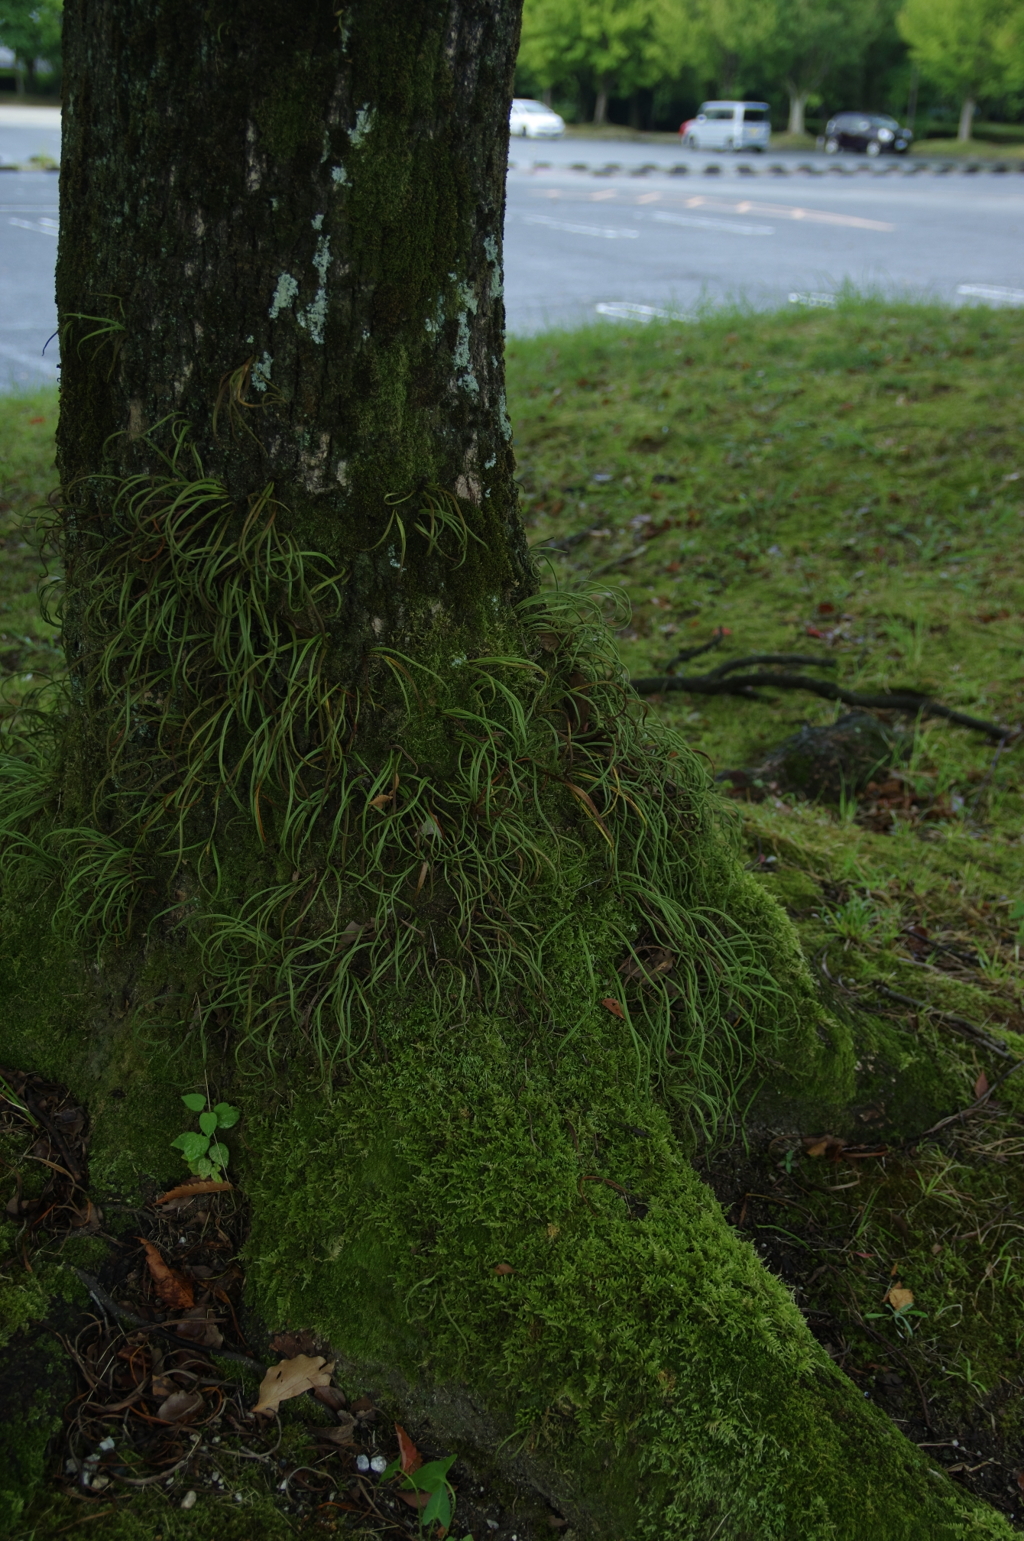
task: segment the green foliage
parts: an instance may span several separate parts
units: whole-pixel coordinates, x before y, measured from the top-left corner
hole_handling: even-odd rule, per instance
[[[655,84],[677,62],[668,58],[672,24],[681,13],[658,0],[525,0],[519,62],[545,87],[558,84],[574,73],[598,91],[627,95],[639,87]]]
[[[447,1478],[447,1474],[457,1457],[453,1456],[426,1463],[409,1473],[402,1472],[404,1490],[411,1493],[428,1495],[427,1501],[419,1511],[419,1520],[421,1533],[434,1524],[440,1525],[442,1534],[446,1534],[451,1524],[455,1508],[455,1492]],[[383,1473],[381,1480],[386,1481],[401,1471],[401,1459],[397,1458]]]
[[[59,71],[61,59],[62,0],[0,0],[0,44],[10,49],[30,77],[34,79],[37,60],[45,61],[54,71]]]
[[[897,18],[899,30],[925,75],[956,98],[969,104],[965,122],[962,116],[960,138],[969,140],[974,104],[979,98],[998,98],[1019,74],[1023,60],[1018,9],[1010,0],[906,0]]]
[[[198,1114],[199,1132],[186,1132],[178,1135],[170,1144],[180,1151],[191,1172],[205,1179],[224,1180],[230,1153],[224,1142],[213,1140],[216,1131],[233,1127],[241,1117],[239,1109],[225,1102],[210,1107],[206,1096],[200,1093],[182,1095],[182,1101],[189,1110]]]

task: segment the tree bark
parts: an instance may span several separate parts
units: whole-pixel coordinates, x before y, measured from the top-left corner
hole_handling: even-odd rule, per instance
[[[805,107],[810,93],[806,90],[798,88],[789,83],[788,88],[790,106],[788,126],[787,132],[796,135],[802,135],[806,132],[805,125]]]
[[[59,451],[68,691],[0,763],[2,1060],[61,1077],[89,1107],[96,1197],[172,1181],[182,1093],[214,1086],[243,1110],[229,1159],[253,1212],[245,1259],[252,1310],[269,1328],[310,1327],[335,1344],[354,1386],[384,1391],[435,1446],[455,1446],[558,1505],[582,1536],[644,1541],[936,1540],[981,1515],[979,1535],[1004,1535],[868,1405],[814,1341],[788,1293],[730,1227],[686,1157],[758,1092],[759,1117],[842,1129],[855,1084],[852,1028],[823,1010],[784,913],[741,866],[705,773],[688,749],[636,705],[594,605],[537,594],[518,511],[502,376],[501,226],[518,0],[211,0],[69,0],[65,15],[65,128],[58,289],[63,365]],[[63,1533],[69,1516],[57,1507],[36,1536]]]
[[[972,137],[973,122],[976,110],[976,99],[971,95],[967,95],[962,102],[958,126],[957,138],[959,142],[969,142]]]
[[[598,86],[592,122],[596,125],[604,125],[607,121],[607,114],[609,95],[612,83],[608,77],[601,77]]]

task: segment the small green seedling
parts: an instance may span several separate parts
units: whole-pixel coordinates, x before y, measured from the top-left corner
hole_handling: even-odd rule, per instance
[[[226,1103],[220,1103],[212,1108],[208,1108],[208,1100],[202,1093],[183,1094],[182,1100],[190,1111],[199,1114],[200,1132],[185,1132],[171,1142],[173,1147],[180,1150],[191,1172],[205,1179],[224,1180],[229,1154],[227,1146],[213,1138],[217,1130],[231,1128],[240,1119],[240,1110]]]
[[[452,1456],[427,1463],[410,1473],[401,1473],[405,1490],[428,1495],[426,1504],[421,1508],[419,1516],[421,1530],[435,1522],[440,1525],[442,1534],[447,1534],[451,1524],[455,1506],[455,1493],[446,1476],[457,1457]],[[381,1480],[385,1481],[401,1472],[401,1458],[396,1458],[382,1475]]]

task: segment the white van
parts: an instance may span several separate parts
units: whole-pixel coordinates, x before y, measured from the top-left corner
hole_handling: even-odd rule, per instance
[[[763,151],[768,145],[771,130],[769,105],[762,102],[724,101],[710,101],[701,105],[698,116],[687,124],[683,144],[691,149],[722,149]]]

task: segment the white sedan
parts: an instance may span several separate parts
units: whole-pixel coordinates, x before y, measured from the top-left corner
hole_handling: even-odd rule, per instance
[[[540,102],[532,99],[512,99],[510,115],[510,135],[514,137],[535,138],[552,138],[561,137],[565,131],[565,123],[561,116]]]

